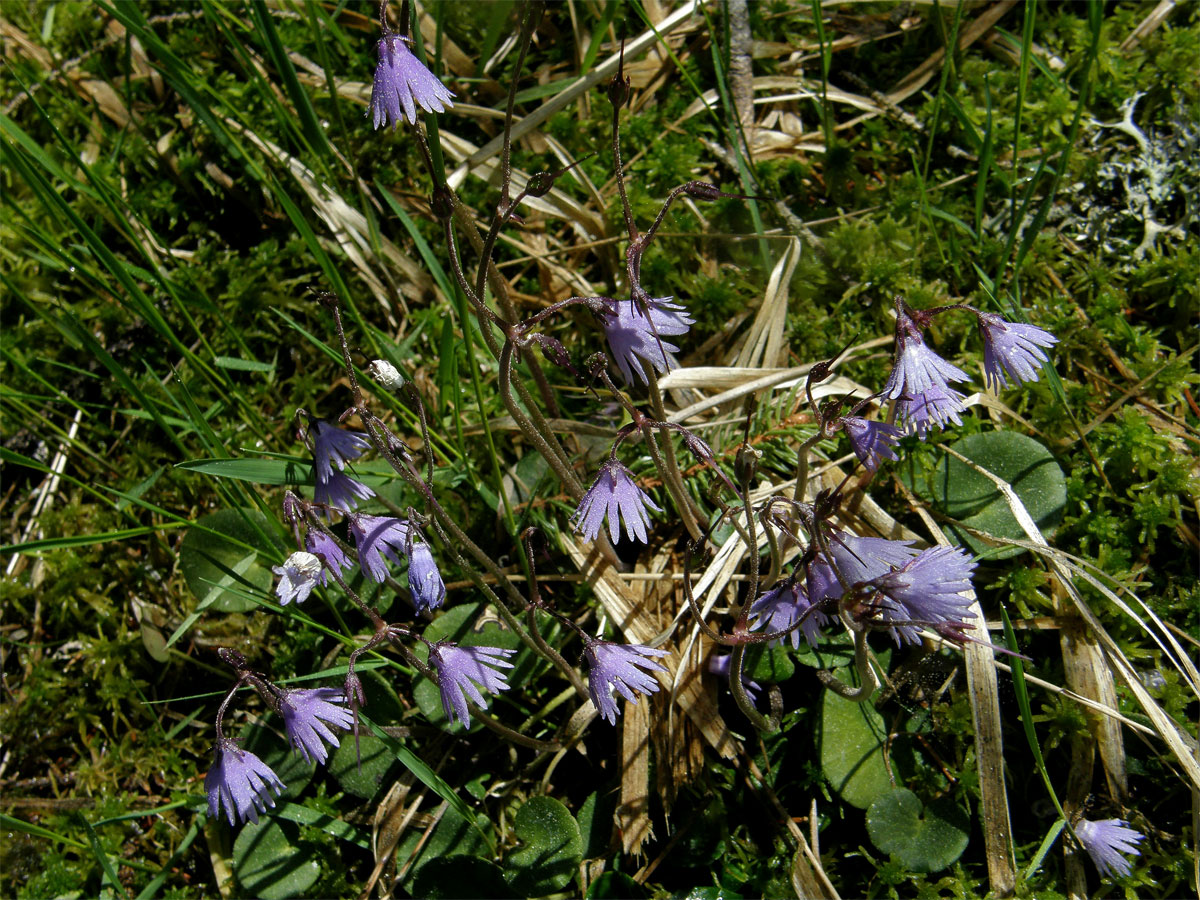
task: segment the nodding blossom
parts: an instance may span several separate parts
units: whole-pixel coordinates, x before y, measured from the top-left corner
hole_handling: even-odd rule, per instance
[[[340,472],[344,470],[346,462],[358,458],[366,450],[370,448],[370,443],[365,435],[342,429],[323,421],[316,421],[312,427],[313,453],[317,482],[328,480],[332,474],[334,464]]]
[[[1018,384],[1038,381],[1038,371],[1049,359],[1043,348],[1048,348],[1059,342],[1055,336],[1041,328],[1028,324],[1008,322],[998,315],[976,311],[977,321],[984,340],[984,367],[988,384],[995,390],[1009,386],[1005,374]]]
[[[668,671],[653,658],[668,656],[667,651],[639,645],[626,645],[594,640],[588,642],[585,652],[589,670],[588,687],[590,698],[604,719],[614,725],[619,712],[613,693],[614,689],[629,702],[636,703],[636,693],[649,694],[659,691],[659,686],[651,671]]]
[[[886,423],[868,420],[855,416],[845,416],[840,419],[839,423],[849,439],[853,451],[865,468],[872,472],[876,471],[882,459],[889,459],[894,461],[898,459],[893,449],[903,434],[900,429]]]
[[[962,548],[936,547],[925,550],[902,565],[861,585],[862,595],[883,596],[877,603],[869,601],[863,612],[863,617],[884,624],[898,646],[903,641],[913,644],[920,643],[920,629],[924,626],[936,626],[944,623],[961,624],[966,618],[975,618],[969,607],[972,601],[962,593],[972,589],[971,578],[976,563]]]
[[[483,646],[465,647],[446,642],[439,642],[430,646],[429,663],[437,671],[443,709],[450,722],[459,721],[465,726],[471,724],[467,697],[479,708],[487,710],[487,702],[477,685],[494,694],[509,689],[503,668],[512,668],[513,664],[505,658],[514,655],[515,650]]]
[[[442,606],[446,593],[446,588],[428,544],[414,541],[409,559],[408,584],[418,614]]]
[[[683,306],[674,302],[669,297],[649,300],[644,311],[633,301],[608,301],[606,314],[602,317],[607,339],[614,358],[627,384],[632,384],[635,376],[644,383],[649,383],[643,365],[648,364],[660,374],[678,366],[672,354],[680,350],[677,346],[663,340],[664,336],[684,335],[695,321]]]
[[[843,532],[833,531],[828,534],[829,559],[822,555],[808,567],[808,596],[811,603],[819,604],[828,599],[839,599],[844,592],[843,583],[848,586],[869,581],[903,565],[918,553],[908,545],[912,542],[869,537],[859,537]]]
[[[314,527],[310,527],[305,536],[305,545],[308,552],[323,560],[326,568],[334,570],[339,574],[343,574],[353,567],[353,563],[337,542],[330,534]],[[323,569],[318,579],[322,585],[328,584],[328,573]]]
[[[280,576],[275,592],[280,604],[285,606],[292,602],[303,603],[309,596],[323,574],[321,559],[309,552],[298,551],[291,554],[284,562],[282,566],[273,567],[271,571]]]
[[[1146,837],[1123,820],[1113,819],[1093,821],[1082,819],[1073,825],[1075,833],[1083,847],[1092,859],[1100,875],[1125,877],[1130,874],[1132,866],[1125,854],[1141,855],[1137,845]]]
[[[906,395],[897,402],[897,416],[910,430],[915,431],[922,440],[932,426],[944,427],[949,421],[961,426],[962,422],[959,414],[964,410],[963,395],[949,387],[933,384],[925,392],[912,396]]]
[[[277,709],[282,717],[289,740],[307,762],[316,761],[323,764],[327,760],[328,753],[325,742],[334,747],[339,746],[339,739],[329,726],[348,731],[353,723],[351,712],[342,706],[346,698],[341,690],[330,688],[287,690],[278,699]]]
[[[275,807],[271,792],[278,796],[286,787],[274,772],[253,753],[240,749],[232,739],[220,738],[214,749],[214,762],[204,779],[210,817],[216,819],[223,805],[230,826],[246,820],[258,823],[258,812],[265,812],[266,806]]]
[[[386,123],[395,128],[403,117],[410,125],[416,123],[418,106],[427,113],[444,112],[447,107],[453,107],[452,99],[455,95],[410,51],[407,39],[398,34],[384,34],[377,45],[378,63],[374,76],[368,112],[371,116],[376,130]]]
[[[384,557],[398,564],[400,560],[400,554],[405,554],[409,538],[410,525],[407,521],[390,517],[380,517],[363,514],[356,514],[350,517],[350,533],[355,543],[359,558],[359,564],[365,576],[380,584],[386,579],[388,570]]]
[[[656,511],[660,510],[645,492],[636,484],[627,468],[613,457],[602,464],[596,479],[586,493],[571,520],[576,530],[588,540],[595,540],[607,517],[610,536],[614,544],[618,542],[620,533],[619,520],[624,519],[626,536],[647,544],[650,519],[646,507]]]
[[[799,583],[785,581],[760,595],[751,606],[750,613],[753,618],[750,629],[777,632],[786,630],[797,623],[801,616],[805,616],[803,623],[786,638],[794,648],[798,648],[801,632],[810,646],[815,646],[821,638],[820,628],[829,621],[828,616],[818,610],[809,611],[812,607],[807,592]]]
[[[374,491],[366,485],[341,472],[331,472],[327,478],[317,477],[314,489],[314,500],[319,504],[344,513],[352,512],[357,506],[360,499],[365,500],[375,496]]]
[[[902,300],[897,299],[896,344],[893,367],[882,393],[887,399],[900,400],[907,404],[902,410],[906,420],[917,427],[922,437],[931,423],[941,426],[949,419],[959,422],[958,415],[963,409],[960,394],[949,387],[950,382],[965,382],[969,380],[967,374],[935,353],[925,344],[922,334],[921,315],[912,312]]]

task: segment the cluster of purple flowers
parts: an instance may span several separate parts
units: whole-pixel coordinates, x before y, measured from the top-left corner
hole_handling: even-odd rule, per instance
[[[306,762],[324,764],[328,757],[328,747],[340,746],[336,730],[346,731],[352,724],[351,713],[344,706],[346,698],[341,690],[330,688],[302,689],[285,689],[271,683],[258,674],[240,667],[240,677],[222,705],[217,722],[218,737],[214,749],[214,761],[205,778],[210,817],[217,818],[223,808],[231,826],[242,820],[258,821],[258,815],[277,798],[286,787],[274,771],[255,754],[239,747],[237,741],[224,736],[220,725],[225,709],[242,682],[249,682],[282,718],[288,741]]]
[[[352,654],[344,689],[283,690],[247,668],[236,654],[228,654],[240,676],[218,713],[214,762],[205,779],[211,816],[224,809],[229,822],[257,819],[285,786],[259,758],[222,734],[221,719],[239,685],[250,683],[282,718],[289,743],[307,762],[325,762],[341,731],[358,728],[358,709],[365,701],[353,664],[359,654],[384,641],[417,640],[428,648],[428,664],[408,657],[424,674],[436,679],[447,720],[469,727],[471,706],[487,710],[488,697],[508,690],[515,650],[426,640],[407,626],[387,624],[352,592],[345,579],[357,568],[367,582],[387,583],[391,565],[407,564],[407,585],[417,614],[427,616],[445,603],[446,587],[422,528],[428,524],[410,510],[406,518],[362,513],[357,507],[376,493],[345,470],[373,444],[368,436],[310,419],[315,487],[312,505],[290,495],[284,500],[299,548],[274,570],[279,577],[275,593],[281,604],[303,603],[317,586],[336,581],[376,625],[376,636]],[[856,628],[886,631],[896,643],[918,643],[924,627],[959,636],[971,617],[969,595],[975,562],[961,549],[939,548],[917,551],[907,542],[854,536],[815,522],[800,568],[753,600],[742,621],[762,640],[819,643],[825,628],[838,619]],[[924,438],[932,428],[961,423],[964,397],[952,385],[968,382],[967,374],[928,348],[924,333],[935,316],[955,309],[974,313],[983,340],[986,380],[994,388],[1034,381],[1056,339],[1046,331],[961,305],[917,312],[897,298],[896,345],[892,371],[879,397],[893,401],[899,426],[860,416],[870,397],[843,415],[837,404],[819,413],[821,439],[843,431],[855,456],[870,473],[897,455],[898,442],[909,432]],[[656,376],[677,367],[678,346],[665,340],[686,335],[694,321],[685,306],[671,297],[653,298],[640,286],[641,256],[663,217],[639,239],[628,205],[630,299],[580,298],[600,319],[612,358],[628,387],[654,386]],[[681,426],[651,421],[628,405],[636,422],[622,431],[570,521],[588,541],[605,531],[615,545],[622,538],[649,543],[652,512],[661,511],[616,456],[617,445],[636,428],[680,432],[687,450],[716,469],[709,446]],[[384,27],[368,112],[375,127],[416,124],[418,112],[445,112],[454,95],[413,55],[409,39]],[[666,649],[609,642],[589,635],[571,620],[535,603],[579,634],[583,642],[590,700],[602,718],[614,725],[619,714],[617,694],[629,702],[658,691]],[[1111,823],[1080,822],[1075,831],[1103,871],[1129,871],[1120,852],[1135,852],[1136,839]],[[377,360],[367,371],[386,388],[403,382],[395,367]],[[711,200],[725,195],[713,186],[693,181],[671,193]],[[553,361],[570,360],[554,339],[534,334]],[[711,671],[732,678],[735,655],[711,658]],[[346,518],[348,533],[345,543],[330,530],[337,515]],[[738,673],[750,701],[761,687]]]

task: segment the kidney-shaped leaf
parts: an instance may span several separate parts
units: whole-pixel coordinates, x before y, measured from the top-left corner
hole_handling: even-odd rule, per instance
[[[199,607],[225,612],[242,612],[255,608],[255,602],[245,595],[256,589],[269,594],[273,581],[268,560],[272,552],[269,539],[263,537],[272,533],[265,516],[257,510],[245,509],[218,511],[201,517],[185,536],[180,546],[180,567],[186,581],[199,602]]]
[[[233,867],[245,895],[270,900],[284,900],[301,895],[314,884],[319,875],[319,865],[312,857],[311,850],[304,850],[294,845],[289,835],[299,833],[291,823],[282,823],[272,818],[262,818],[258,824],[247,824],[238,835],[233,848]]]
[[[939,871],[953,864],[962,854],[968,843],[969,822],[964,811],[951,801],[943,800],[926,805],[910,790],[899,788],[877,798],[867,812],[867,828],[872,841],[881,851],[892,855],[914,872],[923,873]]]
[[[534,797],[525,803],[517,813],[514,820],[514,833],[521,842],[520,847],[508,855],[504,862],[505,878],[512,890],[525,897],[538,897],[561,890],[573,879],[582,858],[583,844],[578,824],[561,802],[550,797]]]
[[[1062,471],[1049,451],[1032,437],[1010,431],[991,431],[968,436],[951,445],[955,451],[1000,478],[1011,486],[1043,534],[1050,537],[1062,518],[1066,500],[1066,482]],[[910,485],[920,494],[933,501],[950,517],[972,528],[1005,538],[1026,540],[1026,534],[1012,513],[1007,501],[991,479],[956,458],[946,455],[925,485]],[[951,525],[957,540],[979,554],[988,544]],[[1008,558],[1024,551],[1014,547],[992,553],[992,559]]]

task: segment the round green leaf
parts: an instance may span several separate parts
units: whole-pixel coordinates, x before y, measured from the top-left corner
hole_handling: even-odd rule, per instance
[[[875,799],[867,813],[867,827],[871,840],[880,851],[890,854],[914,872],[923,873],[939,871],[953,864],[962,854],[968,843],[969,821],[963,810],[949,800],[934,801],[926,806],[911,790],[895,789]]]
[[[798,649],[791,651],[792,658],[802,665],[822,669],[833,669],[854,663],[854,651],[852,639],[845,631],[839,631],[832,636],[821,639],[815,647],[810,647],[806,640],[801,639]]]
[[[534,797],[525,803],[517,813],[514,820],[514,833],[521,843],[520,847],[508,855],[504,862],[505,878],[512,890],[525,897],[538,897],[561,890],[573,879],[582,858],[583,845],[578,824],[561,802],[549,797]]]
[[[1010,431],[991,431],[968,436],[951,445],[954,450],[1011,485],[1044,536],[1051,536],[1061,521],[1066,503],[1066,483],[1062,470],[1048,450],[1032,437]],[[923,484],[909,485],[923,496],[934,501],[945,514],[971,528],[1004,538],[1027,539],[1004,497],[991,480],[956,458],[946,455]],[[958,541],[978,554],[989,547],[987,543],[952,525],[950,529]],[[1024,552],[1019,548],[1011,547],[992,552],[992,559],[1008,558]]]
[[[190,588],[201,606],[224,612],[244,612],[256,607],[254,601],[245,595],[256,590],[269,594],[274,580],[269,561],[280,544],[275,547],[263,536],[274,534],[265,517],[260,511],[250,509],[232,510],[219,511],[201,517],[196,524],[208,529],[191,528],[180,545],[180,568]]]
[[[294,825],[271,818],[264,818],[257,824],[247,824],[238,835],[233,848],[233,868],[245,896],[259,897],[263,900],[284,900],[301,895],[316,882],[319,875],[319,865],[312,857],[311,851],[302,849],[292,844],[299,832]]]
[[[766,648],[760,644],[754,646],[747,654],[744,664],[744,672],[750,679],[763,684],[784,682],[794,674],[795,665],[784,646]]]
[[[820,745],[820,756],[823,772],[832,787],[850,805],[864,810],[880,795],[890,790],[891,784],[883,757],[883,750],[887,732],[882,718],[869,702],[857,703],[844,699],[828,689],[824,694]]]
[[[380,739],[367,732],[364,726],[360,733],[359,744],[361,751],[361,768],[353,734],[342,735],[338,749],[331,755],[328,765],[329,773],[336,778],[345,792],[364,799],[370,799],[377,793],[389,768],[395,763],[395,758]]]

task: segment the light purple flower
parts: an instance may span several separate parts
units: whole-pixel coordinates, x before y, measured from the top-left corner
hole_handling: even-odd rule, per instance
[[[1095,864],[1101,876],[1129,876],[1131,869],[1131,862],[1124,854],[1140,855],[1137,845],[1146,837],[1122,820],[1112,819],[1093,821],[1082,819],[1074,825],[1075,834]]]
[[[828,535],[829,552],[842,580],[838,579],[828,564],[829,560],[819,559],[809,567],[809,598],[811,603],[820,604],[823,600],[841,598],[843,591],[842,581],[851,586],[877,578],[906,563],[918,554],[909,545],[910,541],[896,541],[880,538],[855,536],[847,533],[834,531]]]
[[[350,533],[355,543],[359,558],[359,564],[365,576],[378,583],[382,583],[387,578],[387,568],[384,557],[398,564],[401,555],[406,552],[409,539],[409,527],[408,521],[390,517],[380,517],[363,514],[356,514],[350,517]]]
[[[841,425],[850,441],[852,449],[865,468],[872,472],[876,471],[882,459],[898,460],[893,448],[903,434],[900,429],[886,423],[868,420],[855,416],[845,416],[840,421]]]
[[[971,602],[963,593],[972,589],[971,576],[977,563],[961,548],[935,547],[924,551],[901,566],[871,580],[867,586],[882,593],[886,599],[871,611],[872,618],[885,623],[893,623],[888,629],[898,646],[902,640],[915,645],[920,642],[920,630],[923,625],[937,626],[943,623],[957,624],[975,616],[969,609]],[[919,624],[902,624],[910,621]]]
[[[732,653],[724,654],[713,653],[708,659],[707,668],[709,672],[729,682],[731,677],[732,659]],[[746,694],[752,703],[756,701],[758,692],[762,686],[747,677],[744,669],[742,675],[742,683]]]
[[[751,623],[751,630],[765,630],[769,632],[781,632],[794,625],[812,606],[805,590],[799,583],[785,581],[757,597],[749,612],[755,618]],[[829,621],[828,616],[816,609],[806,615],[803,623],[787,637],[794,648],[798,648],[801,631],[810,646],[816,646],[821,636],[820,628]]]
[[[258,823],[258,812],[265,812],[266,806],[275,807],[274,799],[269,795],[272,790],[277,797],[286,787],[273,771],[254,754],[239,748],[233,740],[222,738],[214,748],[214,762],[204,779],[210,817],[217,818],[223,805],[230,825],[246,820]]]
[[[455,95],[413,55],[405,38],[397,34],[385,34],[377,45],[379,63],[375,71],[369,109],[376,130],[386,123],[396,127],[402,118],[415,125],[418,105],[426,112],[444,112],[447,107],[453,107],[452,99]]]
[[[602,464],[596,480],[586,493],[571,520],[574,528],[588,540],[594,541],[607,517],[612,543],[618,543],[620,534],[619,519],[624,519],[626,538],[647,544],[650,519],[646,506],[655,511],[660,510],[650,498],[633,480],[631,473],[616,459],[610,458]]]
[[[271,571],[280,576],[275,592],[280,603],[285,606],[292,602],[303,603],[315,587],[322,573],[322,564],[320,559],[311,553],[298,551],[291,554],[284,562],[282,566],[273,567]]]
[[[984,367],[988,383],[995,391],[1008,386],[1005,373],[1017,384],[1038,381],[1038,370],[1049,360],[1043,348],[1051,347],[1059,341],[1055,336],[1041,328],[1028,324],[1008,322],[998,315],[977,311],[977,319],[984,342]]]
[[[906,396],[914,398],[934,386],[946,389],[950,382],[965,382],[970,379],[965,372],[942,358],[925,344],[920,327],[902,300],[897,300],[897,319],[895,335],[896,346],[893,367],[883,391],[883,396],[894,400]]]
[[[428,544],[414,541],[409,559],[408,584],[418,613],[442,606],[446,593],[446,588]]]
[[[480,709],[487,709],[487,701],[476,685],[481,685],[487,692],[498,693],[508,689],[506,674],[499,669],[514,667],[506,658],[515,654],[515,650],[483,646],[467,647],[439,641],[430,647],[429,662],[437,671],[443,709],[450,722],[458,721],[468,727],[470,723],[468,696]]]
[[[351,512],[357,507],[359,499],[365,500],[375,496],[374,491],[364,484],[341,472],[331,472],[328,478],[324,479],[318,477],[315,483],[314,498],[317,503],[342,512]]]
[[[589,669],[589,695],[602,717],[614,725],[619,712],[613,693],[614,689],[629,702],[636,703],[636,693],[650,694],[659,691],[658,681],[648,672],[668,670],[651,657],[667,657],[668,651],[637,645],[626,645],[603,641],[589,641],[585,653]]]
[[[348,556],[331,535],[314,527],[309,527],[305,537],[305,546],[309,553],[323,559],[326,568],[335,570],[339,574],[343,574],[351,568],[353,564]],[[328,573],[323,568],[318,579],[323,586],[328,583]]]
[[[318,483],[330,479],[334,464],[339,471],[344,471],[346,461],[358,458],[371,444],[365,435],[341,429],[324,421],[316,421],[312,428],[314,465]]]
[[[340,705],[347,699],[342,691],[334,688],[289,690],[278,701],[278,710],[283,719],[289,740],[307,762],[325,763],[328,755],[325,742],[334,747],[339,745],[339,739],[329,726],[345,730],[349,730],[353,723],[351,712]]]
[[[648,383],[643,365],[647,363],[661,374],[677,366],[673,353],[678,352],[679,347],[663,340],[663,336],[674,336],[686,334],[694,320],[683,306],[668,298],[651,299],[647,305],[648,316],[634,301],[613,301],[608,304],[608,313],[602,317],[607,339],[615,360],[627,384],[633,384],[635,374],[644,383]]]
[[[940,385],[931,385],[925,392],[914,395],[907,395],[897,403],[897,414],[908,429],[915,431],[923,441],[931,426],[944,427],[949,420],[961,426],[962,422],[959,414],[964,411],[963,396],[952,388]]]

